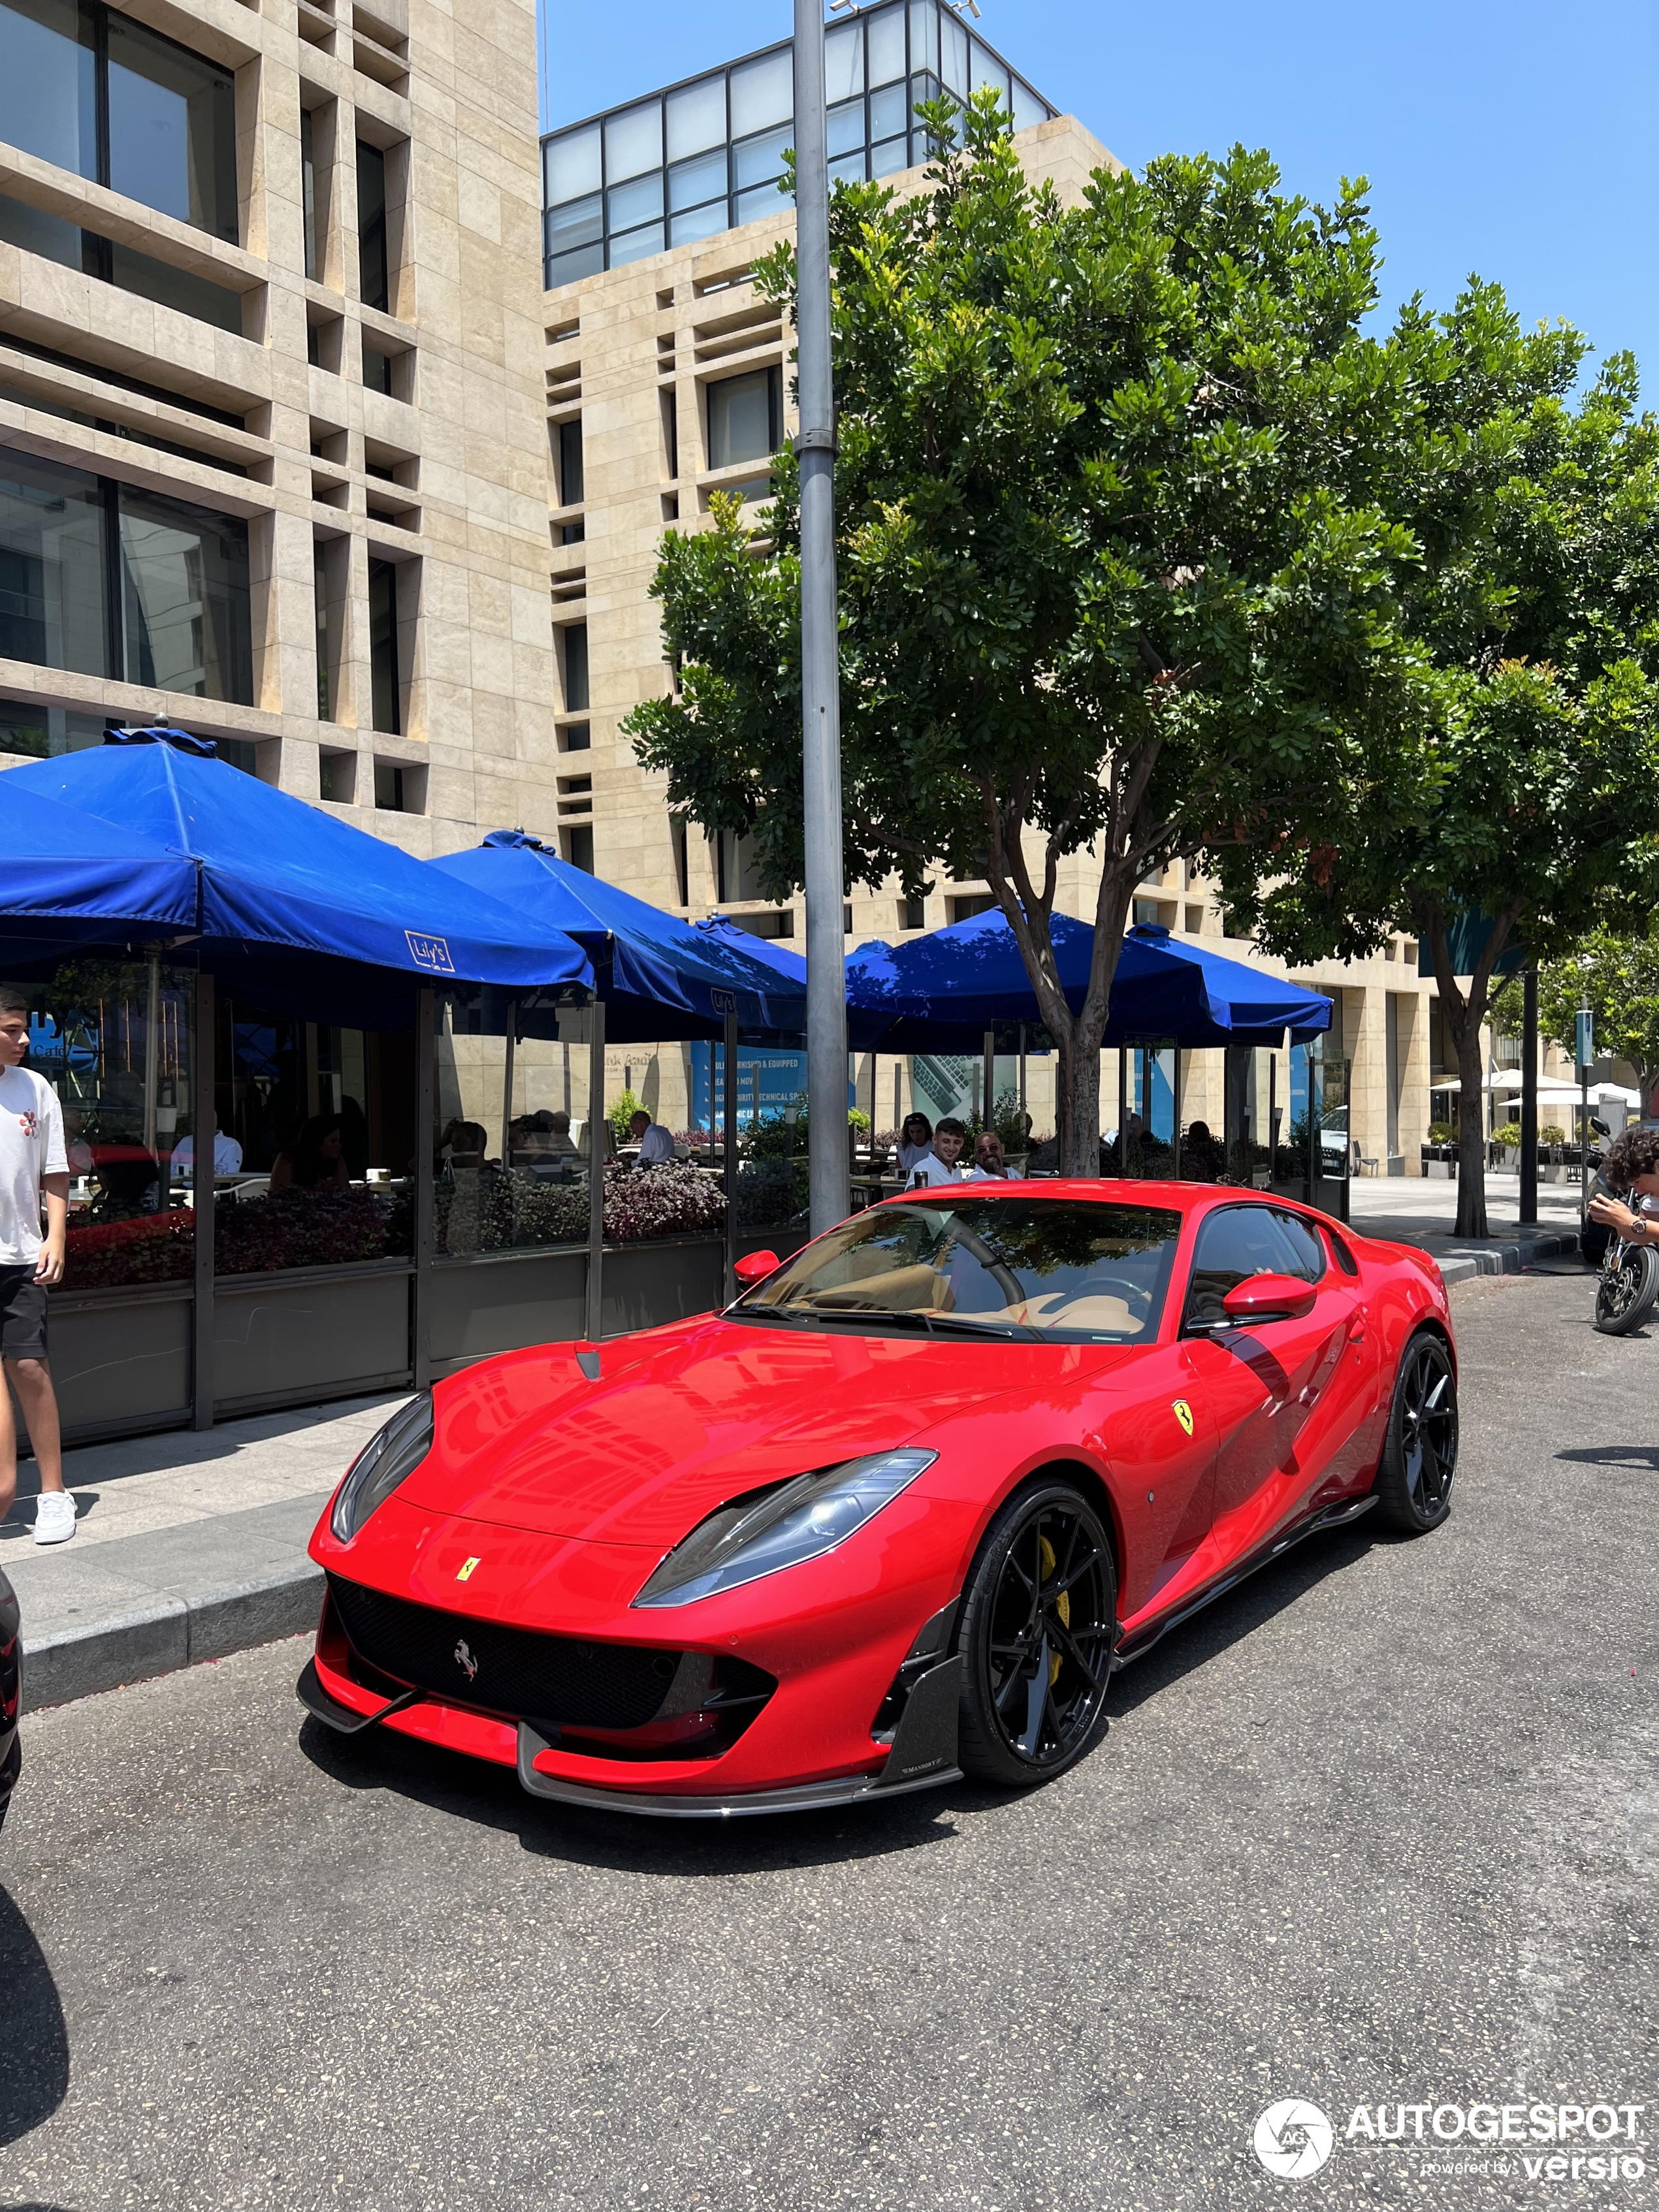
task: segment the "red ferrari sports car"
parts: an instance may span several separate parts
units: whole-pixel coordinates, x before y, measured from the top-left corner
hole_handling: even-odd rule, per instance
[[[903,1195],[853,1217],[781,1264],[767,1254],[740,1265],[749,1285],[726,1310],[598,1346],[560,1344],[490,1358],[410,1401],[352,1464],[312,1539],[328,1586],[315,1651],[298,1688],[312,1713],[346,1734],[378,1725],[509,1766],[538,1796],[658,1814],[733,1815],[870,1799],[969,1775],[1010,1785],[1060,1774],[1097,1737],[1111,1670],[1300,1538],[1371,1511],[1398,1530],[1425,1532],[1446,1516],[1458,1445],[1455,1346],[1439,1271],[1422,1251],[1362,1238],[1292,1203],[1212,1186],[1109,1182],[962,1183]]]

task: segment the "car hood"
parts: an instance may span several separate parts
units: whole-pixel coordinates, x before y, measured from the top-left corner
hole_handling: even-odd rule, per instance
[[[492,1360],[437,1386],[434,1448],[399,1491],[415,1506],[544,1534],[640,1547],[661,1555],[726,1499],[811,1469],[921,1439],[1010,1392],[1027,1391],[1036,1401],[1133,1354],[1133,1347],[902,1339],[778,1329],[704,1319],[604,1346],[597,1381],[582,1374],[574,1346],[553,1346]]]

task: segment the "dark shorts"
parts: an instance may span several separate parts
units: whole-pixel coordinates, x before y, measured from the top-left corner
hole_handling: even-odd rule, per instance
[[[0,1267],[0,1357],[10,1359],[45,1359],[47,1355],[47,1291],[34,1280],[35,1267],[32,1265]]]

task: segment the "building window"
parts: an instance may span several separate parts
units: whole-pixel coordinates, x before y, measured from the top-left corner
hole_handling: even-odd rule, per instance
[[[591,825],[562,828],[558,833],[564,859],[571,865],[592,875],[595,872],[593,832]]]
[[[118,491],[125,678],[131,683],[202,697],[251,703],[252,696],[247,526],[243,521],[121,485]]]
[[[581,417],[577,416],[557,426],[558,479],[559,504],[567,507],[581,503],[585,498],[584,455]]]
[[[566,624],[562,630],[563,669],[564,709],[568,714],[586,712],[590,706],[588,635],[586,623]]]
[[[404,768],[400,764],[376,760],[374,769],[374,804],[378,811],[410,811],[406,804],[409,785]]]
[[[247,528],[244,521],[8,450],[0,458],[0,654],[47,666],[100,675],[204,698],[252,703]]]
[[[239,336],[242,331],[241,294],[5,196],[0,194],[0,240]]]
[[[372,722],[374,730],[395,735],[401,732],[397,567],[393,562],[371,558],[368,563],[368,599]]]
[[[239,243],[234,79],[228,71],[112,9],[86,0],[7,0],[0,9],[0,137],[19,148],[233,244]]]
[[[775,366],[713,383],[707,387],[709,468],[717,469],[773,455],[781,443],[781,373]]]
[[[102,744],[105,724],[102,718],[18,701],[0,700],[0,753],[47,757]]]
[[[393,356],[365,341],[362,355],[362,380],[366,388],[392,397],[393,385]]]
[[[908,896],[899,901],[899,925],[902,930],[919,931],[926,927],[925,900],[919,896]]]
[[[792,47],[786,44],[544,139],[544,282],[550,289],[672,246],[690,244],[732,226],[780,215],[785,151],[793,141]],[[930,158],[914,106],[946,88],[961,100],[982,85],[997,89],[1019,131],[1056,112],[938,0],[887,0],[825,31],[832,178],[884,177]]]
[[[316,120],[313,111],[307,109],[301,113],[301,188],[304,265],[306,276],[312,281],[322,282],[324,228],[320,219],[322,209],[319,181]]]
[[[356,147],[360,296],[363,304],[380,312],[390,313],[390,271],[387,241],[387,205],[386,157],[381,149],[360,140]]]
[[[567,752],[580,751],[591,750],[591,725],[585,721],[566,725],[557,733],[558,750]]]
[[[327,803],[347,805],[355,804],[356,757],[354,753],[340,750],[319,752],[319,797]]]

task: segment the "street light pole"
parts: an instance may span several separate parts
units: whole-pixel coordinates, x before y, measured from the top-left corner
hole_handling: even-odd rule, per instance
[[[798,293],[797,318],[799,427],[794,442],[799,472],[805,875],[806,926],[810,1221],[816,1236],[845,1218],[848,1206],[844,930],[837,604],[834,514],[834,434],[823,0],[794,0],[794,70]]]

